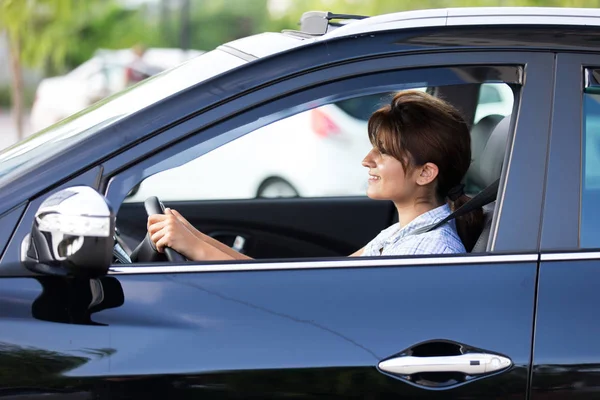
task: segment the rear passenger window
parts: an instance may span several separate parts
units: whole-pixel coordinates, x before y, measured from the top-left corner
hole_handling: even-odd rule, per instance
[[[584,95],[583,112],[583,173],[581,207],[580,236],[580,246],[584,248],[595,248],[600,247],[600,235],[598,231],[598,225],[600,221],[600,94],[585,93]]]

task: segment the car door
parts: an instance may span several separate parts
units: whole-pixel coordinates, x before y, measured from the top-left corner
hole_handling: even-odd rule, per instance
[[[541,243],[542,251],[538,287],[538,296],[533,358],[532,399],[568,398],[572,399],[595,398],[600,393],[598,371],[600,364],[600,346],[597,341],[599,328],[596,311],[600,303],[597,285],[600,280],[600,245],[598,231],[600,216],[598,212],[600,165],[599,153],[600,149],[600,103],[598,79],[600,69],[600,56],[589,54],[557,54],[557,79],[554,100],[551,138]]]
[[[111,375],[121,377],[137,376],[120,382],[119,390],[129,394],[146,384],[169,397],[210,393],[217,398],[232,396],[265,398],[302,397],[364,398],[413,397],[525,398],[527,393],[537,262],[537,244],[548,127],[540,116],[549,114],[553,56],[549,54],[525,55],[512,55],[515,63],[527,65],[527,83],[523,86],[510,159],[510,170],[506,173],[500,205],[502,211],[496,225],[489,255],[452,257],[283,260],[184,265],[157,265],[114,266],[113,273],[123,287],[125,305],[104,311],[98,319],[111,327],[111,339],[116,351],[111,357]],[[430,374],[423,372],[401,376],[388,371],[379,363],[409,356],[435,357],[432,362],[450,362],[463,352],[492,354],[510,359],[513,367],[498,374],[479,376],[440,370]],[[309,97],[333,95],[306,90],[238,115],[204,133],[210,137],[264,116],[267,109],[274,113],[292,102],[303,105]],[[106,197],[118,201],[123,181],[165,158],[166,154],[140,163],[138,171],[113,176]],[[371,75],[336,83],[348,90],[369,87]],[[180,143],[180,149],[191,149],[196,137]],[[472,59],[500,56],[507,63],[507,55],[477,54]],[[403,80],[405,71],[389,76]],[[519,221],[520,232],[514,233],[514,221]],[[406,62],[417,63],[419,58],[407,57]],[[460,61],[463,66],[470,58],[463,55]],[[177,144],[167,151],[178,154]],[[315,90],[330,90],[324,85]]]
[[[389,78],[396,84],[436,81],[436,85],[487,80],[485,65],[514,67],[520,72],[518,111],[513,112],[512,131],[488,254],[447,256],[298,259],[238,262],[113,265],[109,276],[93,282],[42,278],[20,278],[11,292],[23,307],[18,317],[27,322],[34,321],[40,336],[48,326],[55,332],[39,343],[57,355],[70,356],[74,348],[90,351],[84,356],[41,374],[45,379],[36,393],[46,395],[51,393],[112,398],[285,398],[294,397],[307,398],[526,398],[529,380],[542,194],[548,136],[554,57],[549,53],[459,52],[404,56],[344,65],[344,69],[326,68],[291,81],[270,83],[253,95],[263,100],[231,115],[228,107],[248,101],[242,96],[168,130],[104,162],[101,190],[116,209],[138,177],[151,175],[167,165],[169,157],[186,157],[186,150],[219,145],[259,121],[277,111],[357,90],[367,90]],[[16,336],[10,315],[5,319],[0,338],[9,345],[35,343],[35,339]],[[17,250],[31,222],[31,213],[27,211],[5,254],[18,254]],[[46,299],[41,311],[28,317],[26,310],[34,298]],[[34,373],[36,362],[49,355],[43,351],[30,354],[27,372]],[[483,373],[482,364],[508,360],[511,366]],[[409,373],[392,372],[389,363],[416,367]],[[16,387],[21,381],[8,377],[4,387]],[[172,134],[185,130],[191,134],[174,140]],[[34,383],[27,381],[20,393],[33,389]],[[477,75],[468,75],[469,64],[476,65]],[[384,72],[368,72],[368,68],[389,68]],[[420,361],[429,364],[429,370],[414,364]],[[281,92],[277,85],[291,86]]]

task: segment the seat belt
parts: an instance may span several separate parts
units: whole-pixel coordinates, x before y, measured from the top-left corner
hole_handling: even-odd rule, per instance
[[[446,223],[454,219],[462,216],[478,208],[480,208],[496,200],[499,186],[500,179],[498,179],[488,186],[456,210],[440,221],[436,223],[414,231],[412,234],[415,235],[432,231]]]

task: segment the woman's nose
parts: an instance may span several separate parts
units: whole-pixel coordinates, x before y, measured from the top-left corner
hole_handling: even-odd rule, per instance
[[[373,154],[374,154],[375,149],[371,149],[367,154],[362,161],[362,166],[369,168],[371,168],[375,166]]]

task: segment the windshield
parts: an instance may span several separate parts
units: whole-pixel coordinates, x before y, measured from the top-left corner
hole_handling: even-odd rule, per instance
[[[52,157],[61,151],[93,135],[104,128],[127,116],[182,90],[194,85],[216,75],[244,64],[244,60],[218,50],[214,50],[203,54],[179,66],[156,75],[136,85],[99,102],[76,114],[50,127],[43,130],[0,152],[0,186],[8,180],[25,172],[32,167]]]

